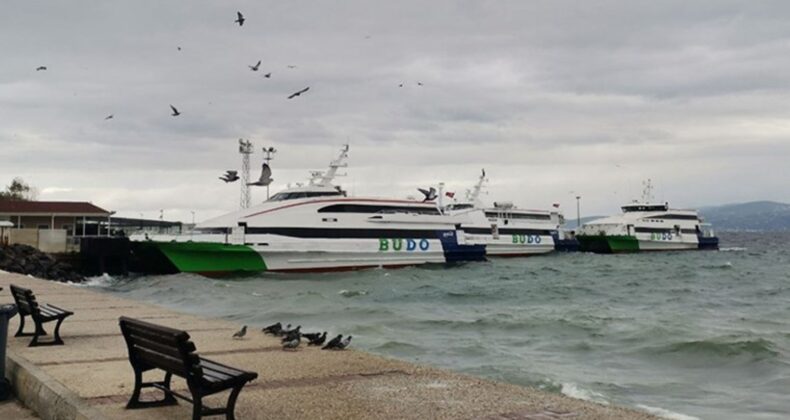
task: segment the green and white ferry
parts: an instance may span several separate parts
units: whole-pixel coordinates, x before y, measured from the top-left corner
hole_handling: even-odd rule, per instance
[[[669,251],[711,249],[718,249],[718,240],[709,224],[705,224],[695,209],[671,209],[668,203],[656,203],[652,201],[652,186],[648,179],[642,201],[638,201],[622,206],[622,214],[588,222],[576,230],[576,236],[582,252],[609,253],[622,253],[646,251]]]
[[[236,273],[251,273],[267,271],[286,272],[315,272],[349,270],[378,267],[393,267],[485,259],[485,246],[459,244],[456,235],[457,218],[442,213],[436,202],[369,197],[349,197],[341,187],[333,184],[338,168],[345,167],[348,149],[347,144],[326,172],[313,172],[309,183],[279,192],[263,203],[199,223],[194,232],[180,235],[132,237],[132,249],[144,272],[161,273],[187,272],[215,276]]]

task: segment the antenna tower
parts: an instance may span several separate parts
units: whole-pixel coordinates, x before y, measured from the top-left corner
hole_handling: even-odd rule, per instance
[[[250,156],[253,152],[253,145],[249,140],[239,139],[239,152],[242,156],[241,183],[240,208],[244,209],[249,208],[251,201],[250,187],[248,185],[250,177]]]

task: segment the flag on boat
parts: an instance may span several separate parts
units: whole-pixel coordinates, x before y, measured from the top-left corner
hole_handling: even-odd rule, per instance
[[[450,198],[454,198],[455,193],[453,192],[448,192],[450,191],[446,192],[445,191],[445,195]]]

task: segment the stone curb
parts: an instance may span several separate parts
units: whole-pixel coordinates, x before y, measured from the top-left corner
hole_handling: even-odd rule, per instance
[[[9,350],[6,359],[6,374],[18,399],[27,407],[32,410],[43,420],[106,420],[106,416],[83,400],[79,396],[26,359]]]

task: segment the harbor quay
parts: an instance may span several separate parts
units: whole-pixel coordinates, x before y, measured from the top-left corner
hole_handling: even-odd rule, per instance
[[[0,304],[14,302],[8,288],[13,284],[33,290],[40,303],[47,303],[75,312],[61,326],[60,333],[65,345],[29,347],[30,337],[14,337],[20,316],[12,317],[9,327],[6,373],[17,399],[43,419],[191,419],[192,405],[182,401],[172,406],[131,410],[125,408],[134,387],[134,376],[124,339],[119,328],[119,317],[124,316],[187,331],[201,356],[241,369],[257,372],[258,377],[242,389],[234,413],[238,419],[564,419],[654,419],[653,415],[621,407],[599,404],[533,389],[479,378],[383,357],[357,350],[327,351],[301,345],[296,351],[283,351],[278,338],[264,335],[255,324],[241,340],[231,338],[240,326],[225,320],[203,318],[176,312],[164,307],[119,298],[74,285],[63,284],[0,271]],[[207,406],[224,406],[227,392],[204,399]],[[172,388],[178,392],[189,395],[185,381],[174,376]],[[144,373],[144,381],[161,381],[164,372],[155,370]],[[144,387],[142,399],[160,399],[161,391]],[[45,323],[45,328],[51,335],[53,326]],[[29,318],[26,329],[34,327]]]

